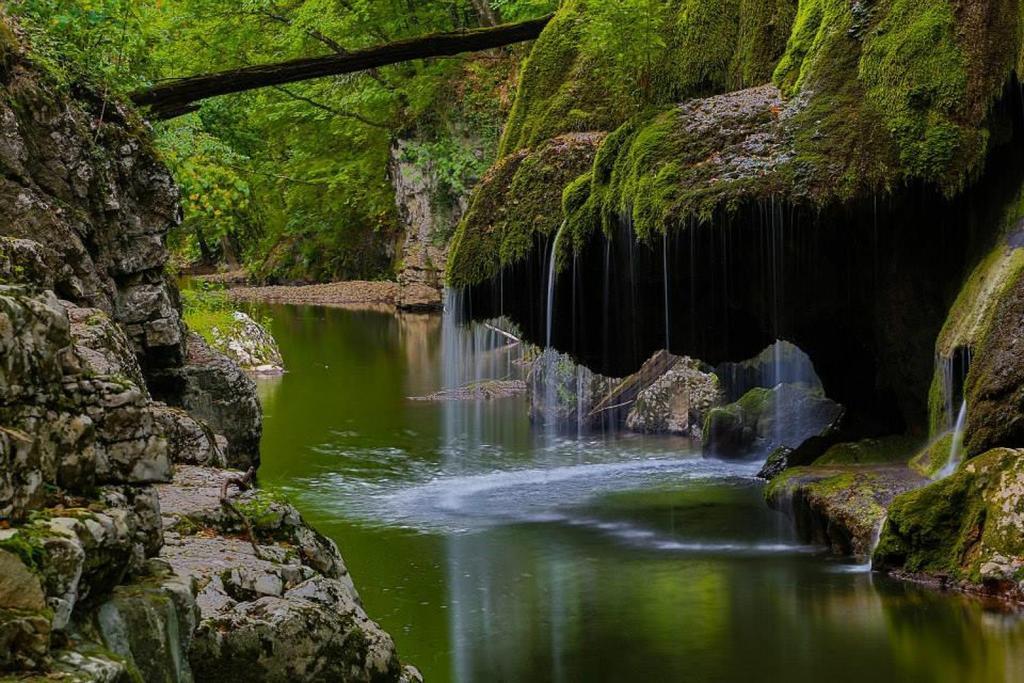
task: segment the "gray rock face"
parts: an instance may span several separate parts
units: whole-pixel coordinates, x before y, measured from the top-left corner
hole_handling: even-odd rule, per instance
[[[2,84],[5,96],[0,103],[0,223],[0,235],[29,239],[43,245],[29,261],[45,263],[46,269],[36,268],[42,287],[54,289],[59,296],[78,305],[102,309],[124,326],[146,366],[173,363],[182,357],[182,329],[172,288],[162,272],[168,256],[163,240],[169,228],[179,221],[178,192],[167,169],[157,160],[147,140],[144,124],[128,111],[97,96],[72,102],[45,81],[28,61],[16,57]]]
[[[118,683],[191,681],[198,652],[222,647],[221,664],[242,678],[261,680],[418,680],[414,670],[400,670],[391,639],[366,618],[335,545],[304,524],[294,508],[257,492],[237,500],[265,544],[257,551],[239,537],[249,528],[219,506],[220,472],[207,476],[199,499],[211,513],[190,523],[232,528],[233,537],[184,537],[181,529],[164,534],[165,521],[176,522],[175,512],[163,513],[154,482],[170,482],[175,461],[216,465],[225,462],[226,439],[201,420],[206,415],[231,441],[231,456],[246,464],[257,461],[261,416],[253,382],[231,361],[194,338],[187,359],[176,293],[163,274],[165,230],[177,219],[176,191],[168,173],[150,151],[143,126],[124,110],[94,94],[75,101],[57,92],[17,49],[10,50],[7,26],[3,25],[0,72],[0,304],[0,675]],[[152,400],[152,378],[170,380],[170,395],[192,412]],[[209,612],[239,627],[239,637],[212,630]],[[166,541],[177,566],[153,559]],[[203,577],[203,630],[196,577]],[[223,575],[213,568],[237,558]],[[199,679],[219,680],[205,668]],[[275,601],[271,610],[258,603],[261,599]]]
[[[251,491],[235,497],[234,506],[249,519],[256,547],[246,539],[246,524],[219,504],[219,488],[227,472],[205,468],[181,467],[173,485],[160,486],[162,511],[168,524],[167,542],[161,554],[179,576],[203,586],[196,597],[201,615],[191,653],[191,663],[197,679],[225,681],[280,680],[397,680],[403,675],[391,638],[367,617],[336,546],[306,525],[293,506],[263,491]]]
[[[716,375],[701,370],[699,363],[688,358],[681,358],[667,371],[639,393],[626,418],[626,427],[632,431],[651,433],[671,433],[701,438],[704,418],[709,410],[723,403],[725,396]]]
[[[253,380],[225,355],[213,349],[198,335],[189,333],[187,345],[187,362],[183,367],[164,370],[151,378],[150,388],[155,396],[205,422],[217,433],[225,436],[228,442],[226,461],[228,465],[243,469],[259,463],[259,444],[262,433],[262,411]]]
[[[436,180],[431,168],[423,169],[409,158],[410,141],[398,141],[392,146],[390,169],[400,219],[405,228],[405,235],[401,250],[402,267],[398,275],[400,290],[396,302],[399,307],[408,310],[439,310],[442,306],[442,291],[447,249],[442,236],[457,224],[467,205],[467,197],[458,197],[450,207],[439,207],[436,201]]]
[[[74,345],[74,356],[81,361],[80,373],[123,377],[138,386],[147,396],[146,383],[133,346],[121,327],[115,323],[108,315],[98,309],[77,307],[70,304],[66,304]]]

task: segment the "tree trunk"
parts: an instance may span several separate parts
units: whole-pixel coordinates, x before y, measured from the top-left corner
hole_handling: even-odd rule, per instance
[[[489,27],[497,26],[499,22],[497,14],[490,5],[489,0],[471,0],[472,5],[479,18],[481,25]]]
[[[402,62],[433,57],[453,56],[461,53],[486,50],[535,39],[551,19],[551,15],[542,18],[489,28],[431,35],[393,42],[362,50],[319,57],[299,59],[273,64],[253,66],[169,81],[135,92],[131,98],[136,104],[149,107],[152,118],[167,119],[195,110],[197,102],[211,97],[300,81],[360,71]]]

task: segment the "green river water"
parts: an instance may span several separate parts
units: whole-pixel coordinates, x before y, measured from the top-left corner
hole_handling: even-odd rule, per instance
[[[873,683],[884,681],[1024,681],[1024,620],[971,599],[886,579],[794,540],[787,519],[764,506],[755,467],[701,459],[686,440],[670,438],[557,438],[531,430],[524,398],[445,403],[408,400],[460,381],[517,376],[516,349],[486,330],[442,326],[442,317],[271,305],[256,312],[270,315],[289,373],[259,382],[266,415],[261,485],[286,493],[307,519],[338,543],[370,615],[395,637],[402,659],[419,667],[428,681],[811,681]]]

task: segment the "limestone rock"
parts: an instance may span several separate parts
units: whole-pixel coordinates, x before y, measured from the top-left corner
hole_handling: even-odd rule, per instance
[[[234,323],[229,329],[213,328],[212,333],[213,338],[212,346],[226,355],[243,369],[258,374],[279,374],[284,371],[283,360],[276,341],[269,331],[246,314],[236,310],[232,315]]]
[[[161,553],[177,575],[202,587],[195,599],[201,615],[189,657],[196,679],[232,681],[321,680],[383,681],[416,680],[412,673],[401,670],[391,638],[366,616],[336,546],[306,525],[294,508],[266,491],[250,491],[233,497],[234,506],[249,519],[257,548],[247,539],[246,525],[219,503],[220,485],[229,472],[186,466],[179,469],[174,484],[160,486],[162,510],[168,525],[167,541]]]
[[[34,240],[22,239],[0,236],[0,283],[28,285],[44,290],[52,290],[54,285],[53,274],[50,265],[56,259],[51,251]]]
[[[226,466],[224,450],[210,427],[196,419],[181,409],[158,404],[152,407],[152,413],[161,431],[167,439],[170,454],[175,463],[221,467]]]
[[[399,291],[396,301],[397,307],[407,310],[439,310],[442,306],[442,294],[446,255],[445,237],[459,221],[466,208],[468,197],[462,196],[443,206],[435,200],[437,193],[437,178],[429,160],[423,168],[412,156],[411,151],[416,142],[407,140],[399,140],[392,145],[389,169],[394,188],[399,217],[405,230],[405,235],[401,250],[401,268],[398,274]]]
[[[894,500],[874,558],[876,566],[896,573],[928,578],[969,590],[1005,596],[1018,600],[1024,598],[1024,450],[999,448],[968,460],[952,475],[918,490],[905,493]]]
[[[0,549],[0,608],[7,610],[41,611],[45,606],[45,598],[37,576],[30,571],[18,556],[4,550]]]
[[[794,519],[798,532],[805,540],[826,545],[835,553],[865,558],[870,555],[877,534],[885,517],[886,510],[896,496],[919,487],[928,480],[904,466],[814,465],[789,469],[774,479],[764,491],[769,506],[788,514]]]
[[[133,383],[145,392],[146,383],[133,346],[121,327],[115,323],[106,313],[98,309],[77,307],[71,304],[66,305],[74,346],[74,354],[80,361],[74,371],[95,375],[118,376],[125,378]]]
[[[26,259],[20,257],[22,278],[46,289],[53,288],[61,298],[111,313],[119,324],[141,323],[128,332],[137,351],[155,366],[181,358],[181,333],[148,338],[145,326],[162,321],[167,327],[180,328],[180,321],[163,268],[168,256],[162,237],[179,221],[178,192],[166,167],[158,160],[145,138],[143,124],[119,103],[104,101],[99,94],[73,101],[26,59],[20,58],[13,63],[3,84],[4,98],[0,105],[0,156],[9,172],[0,177],[0,235],[34,241],[43,247],[27,260],[46,264],[45,273],[32,274],[40,268],[24,266]],[[145,299],[132,295],[138,289],[157,289],[162,295]],[[126,309],[118,303],[127,298],[140,304]],[[0,273],[8,260],[0,256]]]
[[[627,428],[636,432],[681,434],[700,438],[704,418],[708,411],[724,402],[724,394],[715,375],[701,370],[698,363],[687,357],[680,360],[664,374],[638,393],[626,419]]]
[[[115,588],[110,597],[93,610],[93,621],[105,647],[123,660],[130,670],[137,671],[146,682],[190,683],[193,679],[188,656],[193,633],[198,624],[199,612],[195,602],[192,583],[175,575],[166,563],[154,560],[149,563],[145,573],[131,583]]]
[[[244,469],[259,462],[259,443],[262,432],[262,411],[253,380],[225,355],[212,348],[197,334],[189,334],[187,364],[182,367],[164,370],[151,376],[150,388],[155,396],[173,406],[180,407],[207,424],[215,433],[224,435],[229,442],[225,460],[229,465]]]

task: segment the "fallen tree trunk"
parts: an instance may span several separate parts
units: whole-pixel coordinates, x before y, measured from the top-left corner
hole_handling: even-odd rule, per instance
[[[211,97],[300,81],[354,72],[424,58],[451,56],[463,53],[486,50],[535,39],[551,19],[550,15],[542,18],[494,27],[431,35],[393,42],[367,49],[312,58],[298,59],[279,63],[246,67],[168,81],[134,93],[131,97],[136,104],[148,107],[152,118],[168,119],[194,110],[197,102]]]

